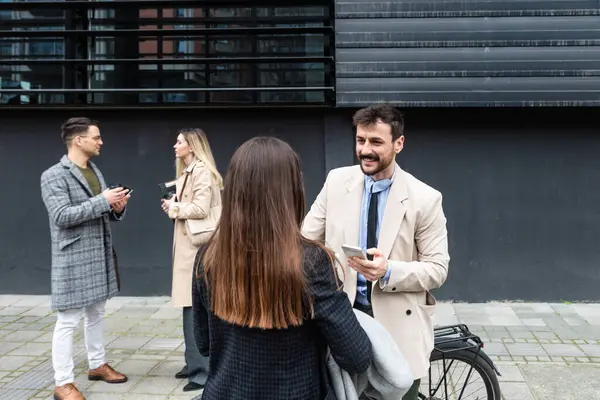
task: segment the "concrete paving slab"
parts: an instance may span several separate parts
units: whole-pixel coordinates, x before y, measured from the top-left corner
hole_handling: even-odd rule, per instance
[[[521,365],[520,368],[536,400],[559,400],[600,399],[600,365],[584,364],[573,364],[566,367],[551,365]]]
[[[525,378],[522,373],[518,365],[512,364],[500,364],[499,362],[498,368],[500,369],[502,374],[499,378],[499,380],[504,387],[504,382],[525,382]]]
[[[585,356],[582,350],[577,345],[573,344],[544,344],[542,345],[548,355],[552,356],[565,357],[565,356],[578,357]]]
[[[600,304],[495,303],[475,304],[440,302],[435,315],[436,324],[466,323],[470,329],[484,340],[486,353],[495,361],[503,375],[500,379],[504,400],[600,399],[600,317]],[[105,323],[105,337],[108,361],[131,378],[125,385],[111,385],[87,380],[87,366],[82,328],[77,332],[75,345],[76,383],[89,399],[134,400],[138,399],[175,400],[191,400],[202,392],[185,393],[181,390],[187,381],[174,379],[174,375],[184,364],[181,309],[172,307],[168,297],[137,298],[133,297],[118,297],[107,302],[107,317]],[[51,343],[55,319],[47,296],[2,296],[0,298],[0,399],[49,399],[53,386],[53,372],[51,362]]]

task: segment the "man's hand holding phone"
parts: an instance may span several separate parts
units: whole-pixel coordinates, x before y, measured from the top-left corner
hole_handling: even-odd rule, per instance
[[[342,245],[342,249],[348,258],[348,265],[355,270],[363,275],[368,281],[374,281],[386,275],[388,266],[388,262],[379,249],[375,248],[368,249],[366,254],[361,248],[354,246]],[[373,255],[373,260],[371,261],[367,259],[367,254]]]
[[[118,213],[122,213],[126,206],[128,201],[131,196],[131,189],[125,188],[119,186],[117,187],[109,188],[103,191],[103,194],[114,211]]]

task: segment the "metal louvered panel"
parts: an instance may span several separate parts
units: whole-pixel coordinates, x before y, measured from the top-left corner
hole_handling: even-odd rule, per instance
[[[336,4],[336,49],[337,105],[344,107],[362,106],[376,101],[387,101],[404,106],[441,106],[446,107],[469,106],[584,106],[600,105],[600,1],[584,0],[516,1],[512,0],[462,1],[449,0],[395,1],[369,2],[362,0],[339,0]]]

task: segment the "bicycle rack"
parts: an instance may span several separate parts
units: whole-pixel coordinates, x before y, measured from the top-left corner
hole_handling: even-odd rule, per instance
[[[464,324],[457,324],[455,325],[451,325],[441,326],[434,328],[434,349],[443,354],[455,351],[469,349],[480,349],[484,347],[484,345],[480,337],[470,332],[469,328]],[[457,343],[462,342],[462,346],[454,348],[448,348],[442,345],[453,343]]]
[[[444,375],[433,392],[437,393],[438,388],[443,385],[446,394],[448,384],[446,376],[447,372],[446,367],[446,355],[456,351],[471,350],[473,354],[473,359],[480,357],[484,358],[491,366],[494,371],[500,376],[500,374],[493,363],[482,350],[484,344],[480,337],[472,333],[466,324],[456,324],[454,325],[439,326],[434,328],[434,350],[441,354],[441,359],[443,363]],[[473,366],[468,374],[467,379],[473,373]],[[431,400],[440,399],[437,397],[426,397]],[[432,386],[431,375],[429,377],[429,385]],[[464,386],[459,396],[463,396]]]

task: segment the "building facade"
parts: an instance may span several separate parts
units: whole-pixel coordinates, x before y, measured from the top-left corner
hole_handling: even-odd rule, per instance
[[[300,153],[306,178],[307,202],[314,200],[329,169],[354,163],[351,115],[357,108],[384,100],[403,108],[406,118],[406,145],[398,160],[402,167],[443,192],[452,258],[448,282],[437,294],[439,298],[463,301],[511,300],[598,301],[600,251],[593,243],[600,234],[600,193],[595,188],[600,177],[598,126],[594,117],[600,102],[600,37],[597,0],[539,2],[407,0],[317,0],[129,1],[0,1],[0,180],[6,189],[0,201],[0,293],[49,293],[50,267],[48,222],[39,192],[39,175],[65,152],[59,137],[59,126],[69,116],[86,115],[100,120],[105,145],[98,163],[108,180],[135,188],[127,220],[114,226],[124,295],[165,295],[169,293],[172,226],[160,210],[158,183],[174,177],[172,149],[176,128],[197,126],[206,130],[222,173],[237,146],[250,137],[266,134],[284,138]]]

